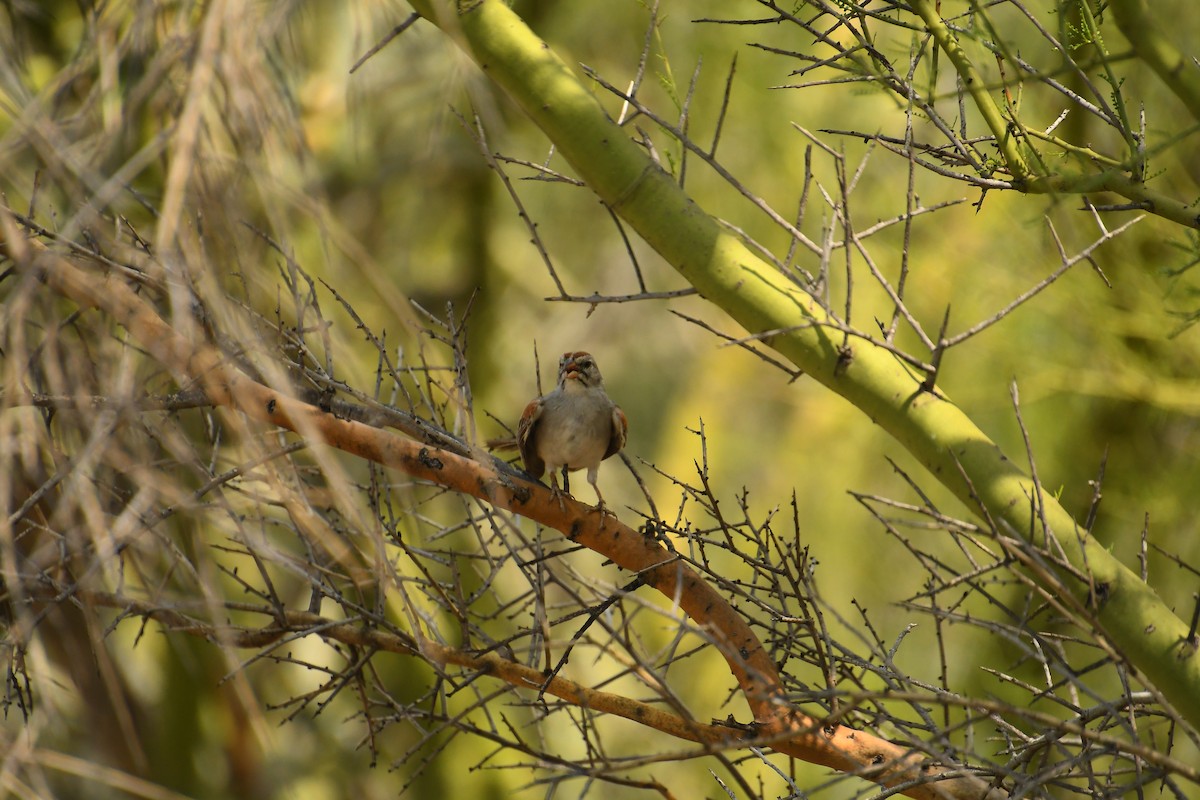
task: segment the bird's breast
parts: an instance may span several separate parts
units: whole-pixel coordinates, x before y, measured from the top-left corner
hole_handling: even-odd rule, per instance
[[[572,470],[595,466],[603,459],[611,434],[611,409],[606,406],[590,404],[556,404],[545,407],[538,424],[537,439],[537,454],[549,465],[566,466]]]

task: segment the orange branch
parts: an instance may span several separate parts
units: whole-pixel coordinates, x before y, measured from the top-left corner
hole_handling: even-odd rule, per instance
[[[776,751],[891,787],[904,785],[903,793],[919,800],[995,800],[1006,795],[973,776],[951,775],[912,750],[864,732],[818,720],[797,710],[786,700],[775,665],[743,617],[706,581],[655,541],[571,498],[562,507],[546,487],[498,472],[487,465],[359,422],[342,419],[250,378],[209,345],[189,343],[117,275],[87,272],[35,240],[16,237],[10,216],[0,230],[0,244],[20,267],[30,269],[63,295],[83,306],[98,308],[113,316],[154,359],[175,372],[181,382],[198,381],[214,404],[237,410],[249,417],[296,432],[309,441],[318,442],[472,496],[556,530],[641,577],[645,583],[675,601],[719,648],[754,715],[756,739],[767,740]],[[728,744],[729,728],[690,723],[668,726],[651,707],[633,707],[627,699],[591,706],[600,696],[557,677],[547,690],[565,699],[633,719],[689,740]],[[491,672],[517,685],[542,686],[542,674],[492,656],[466,657],[448,649],[441,655],[450,663]]]

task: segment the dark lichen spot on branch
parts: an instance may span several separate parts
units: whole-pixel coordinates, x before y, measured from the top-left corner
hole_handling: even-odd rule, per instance
[[[432,470],[441,470],[444,466],[443,462],[439,459],[431,455],[428,448],[422,447],[418,454],[418,461],[425,467]]]
[[[837,348],[837,360],[834,369],[834,375],[839,377],[843,375],[854,359],[854,353],[853,348],[847,345],[842,345]]]

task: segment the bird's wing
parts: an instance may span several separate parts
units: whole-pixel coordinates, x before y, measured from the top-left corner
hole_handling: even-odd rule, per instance
[[[628,424],[626,416],[619,406],[614,405],[612,412],[612,428],[608,445],[603,458],[606,459],[615,454],[625,446]]]
[[[543,411],[543,399],[539,397],[526,406],[519,421],[517,431],[517,444],[524,463],[526,472],[536,478],[540,478],[545,471],[545,463],[538,455],[536,445],[536,425]]]

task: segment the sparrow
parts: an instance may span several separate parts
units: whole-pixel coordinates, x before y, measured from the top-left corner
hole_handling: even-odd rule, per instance
[[[624,448],[628,426],[626,416],[607,394],[595,359],[587,351],[567,352],[560,359],[557,385],[554,390],[530,402],[524,410],[517,428],[517,444],[527,472],[538,479],[549,469],[552,491],[563,508],[562,493],[558,487],[556,472],[562,468],[565,479],[568,471],[586,469],[588,481],[596,492],[599,511],[604,511],[604,500],[596,481],[600,463]]]

